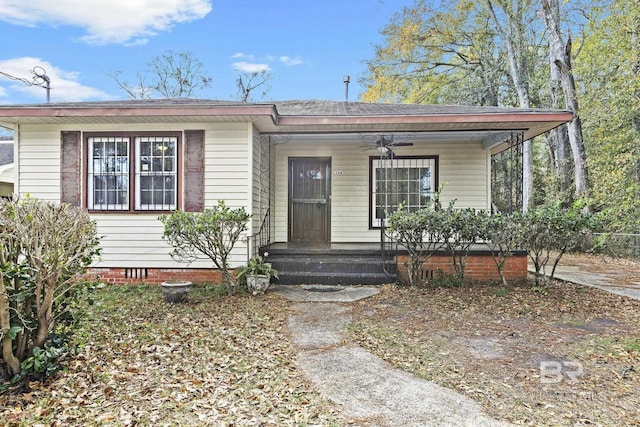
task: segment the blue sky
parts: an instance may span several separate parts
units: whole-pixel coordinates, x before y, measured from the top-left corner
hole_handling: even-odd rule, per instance
[[[224,100],[237,99],[236,78],[241,70],[268,69],[273,76],[268,100],[305,99],[344,100],[343,75],[350,75],[349,100],[355,100],[362,91],[358,79],[366,69],[362,61],[373,57],[375,44],[382,41],[379,32],[402,7],[412,4],[412,0],[287,0],[273,1],[249,0],[0,0],[0,71],[30,80],[33,66],[42,66],[51,80],[51,102],[127,99],[128,95],[107,75],[113,71],[122,71],[121,78],[133,83],[137,80],[136,73],[143,71],[150,60],[168,50],[190,52],[204,64],[207,74],[213,78],[213,87],[198,92],[198,97]],[[46,100],[45,90],[9,80],[0,75],[0,104],[40,103]]]

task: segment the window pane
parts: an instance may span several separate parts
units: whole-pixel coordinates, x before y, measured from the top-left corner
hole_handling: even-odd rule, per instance
[[[88,163],[88,208],[103,210],[128,210],[129,192],[129,139],[125,137],[92,137],[88,139],[89,152],[93,154]]]
[[[373,181],[371,186],[373,193],[371,198],[372,202],[372,224],[380,226],[380,221],[383,217],[385,212],[392,212],[397,209],[400,203],[404,203],[405,207],[411,212],[427,206],[433,195],[435,185],[432,171],[435,166],[435,158],[418,158],[414,159],[404,158],[395,158],[392,163],[389,159],[373,159],[371,175]]]
[[[177,179],[176,175],[177,167],[177,137],[145,137],[136,139],[138,154],[138,159],[136,163],[136,209],[145,210],[168,210],[175,209],[177,198]]]

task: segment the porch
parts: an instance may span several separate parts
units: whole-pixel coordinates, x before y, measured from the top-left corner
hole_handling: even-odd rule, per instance
[[[411,261],[405,249],[398,247],[391,249],[384,249],[380,243],[328,243],[316,244],[310,243],[276,242],[261,247],[259,253],[279,271],[279,278],[275,283],[285,285],[315,284],[330,285],[381,285],[405,280],[407,272],[405,263]],[[490,250],[483,244],[475,244],[469,252],[466,267],[466,276],[475,280],[499,280],[499,275]],[[438,276],[439,272],[454,274],[451,254],[443,250],[435,253],[423,266],[421,273],[421,279],[431,279]],[[527,253],[520,250],[509,257],[505,270],[506,276],[511,279],[522,279],[527,277]]]

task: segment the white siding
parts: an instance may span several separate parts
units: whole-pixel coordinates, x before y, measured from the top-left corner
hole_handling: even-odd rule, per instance
[[[378,155],[375,150],[363,151],[366,147],[356,144],[329,143],[323,146],[316,143],[284,143],[276,146],[276,161],[275,208],[275,241],[287,241],[288,199],[288,158],[293,157],[330,157],[332,166],[331,235],[331,242],[379,242],[379,230],[369,228],[369,157]],[[433,155],[439,157],[439,183],[444,185],[441,201],[445,207],[450,201],[456,199],[455,206],[461,208],[489,209],[488,154],[479,143],[416,143],[412,147],[395,147],[396,155]],[[337,176],[336,171],[344,172]]]
[[[58,127],[48,126],[21,126],[19,140],[20,172],[19,177],[21,194],[29,193],[33,197],[56,202],[60,201],[60,131],[65,130],[79,130],[87,132],[104,131],[181,131],[187,129],[205,129],[205,207],[215,206],[219,199],[224,199],[231,208],[244,207],[249,210],[248,201],[248,153],[250,142],[247,123],[202,124],[196,123],[190,125],[166,123],[145,125],[138,124],[116,125],[83,125]],[[170,246],[162,240],[163,227],[156,214],[137,213],[133,214],[116,213],[112,214],[93,214],[101,238],[102,259],[96,263],[96,267],[186,267],[170,258]],[[232,255],[231,263],[234,267],[246,261],[246,242],[239,242]],[[212,267],[211,261],[197,261],[188,267]]]

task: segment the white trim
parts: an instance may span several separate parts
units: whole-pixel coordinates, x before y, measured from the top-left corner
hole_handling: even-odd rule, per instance
[[[16,123],[14,129],[13,127],[14,137],[14,194],[19,196],[20,192],[20,181],[19,177],[20,165],[19,149],[20,133],[20,125]]]
[[[13,175],[15,175],[14,165],[14,163],[9,163],[4,165],[0,165],[0,182],[4,183],[8,183],[15,184],[15,176],[11,176],[11,172],[14,172]],[[4,172],[10,172],[6,174],[7,176],[3,178],[2,175],[6,173]]]
[[[486,176],[486,181],[487,189],[486,187],[487,196],[486,194],[487,206],[487,212],[491,213],[492,209],[492,185],[491,181],[492,171],[492,164],[491,159],[492,157],[491,152],[486,152],[487,159]]]

